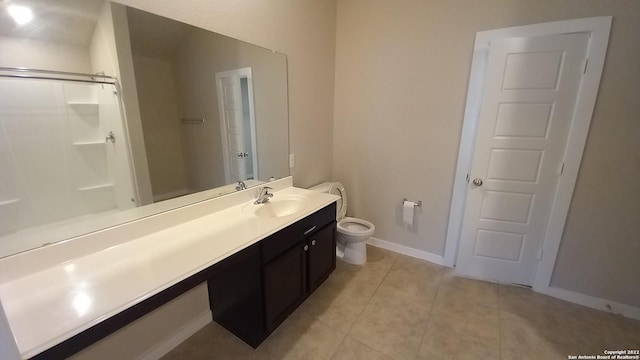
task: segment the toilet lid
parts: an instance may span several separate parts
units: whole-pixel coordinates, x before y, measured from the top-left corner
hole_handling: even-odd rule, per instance
[[[347,211],[347,197],[345,189],[343,185],[339,182],[333,182],[330,187],[328,191],[329,194],[340,196],[336,203],[337,207],[337,220],[339,221],[345,218]]]

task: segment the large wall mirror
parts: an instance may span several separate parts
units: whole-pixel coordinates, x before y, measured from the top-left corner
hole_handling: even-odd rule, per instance
[[[13,0],[0,2],[0,191],[0,258],[147,216],[288,176],[288,120],[286,56],[282,54],[140,10],[104,0]]]

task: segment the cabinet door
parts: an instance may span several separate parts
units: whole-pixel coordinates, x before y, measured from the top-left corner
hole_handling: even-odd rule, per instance
[[[329,275],[336,268],[336,250],[335,235],[336,223],[333,222],[307,238],[307,244],[309,245],[308,264],[309,293],[313,292]]]
[[[272,331],[306,298],[306,249],[307,245],[301,240],[298,244],[278,257],[263,266],[263,279],[265,320],[267,333]]]
[[[262,298],[260,270],[260,254],[258,245],[253,245],[214,265],[212,274],[209,278],[208,283],[210,306],[214,320],[243,340],[255,348],[262,342],[267,335],[264,329],[262,307]]]

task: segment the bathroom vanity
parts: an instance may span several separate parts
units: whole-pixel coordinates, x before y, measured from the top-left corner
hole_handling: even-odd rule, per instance
[[[292,187],[292,179],[288,177],[270,183],[275,195],[268,204],[253,205],[257,189],[250,189],[159,214],[67,241],[47,246],[0,260],[0,298],[18,348],[23,358],[65,358],[157,308],[198,285],[207,282],[210,292],[210,305],[215,320],[251,345],[256,346],[288,316],[335,268],[335,196]]]
[[[336,266],[335,245],[336,237],[335,202],[324,208],[226,259],[215,265],[215,269],[208,281],[210,305],[214,320],[250,345],[255,348],[329,276]]]

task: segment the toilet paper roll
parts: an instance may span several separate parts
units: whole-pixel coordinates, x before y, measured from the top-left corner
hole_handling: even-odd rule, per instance
[[[403,220],[404,224],[411,225],[413,225],[414,213],[414,211],[416,203],[412,201],[408,201],[406,199],[403,203]]]

